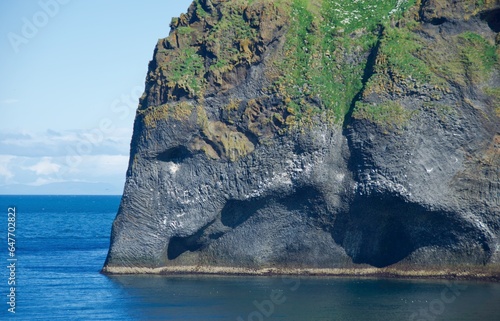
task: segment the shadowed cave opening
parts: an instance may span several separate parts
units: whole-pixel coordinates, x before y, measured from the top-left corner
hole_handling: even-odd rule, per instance
[[[199,250],[203,245],[198,242],[199,236],[195,235],[188,237],[172,237],[169,242],[169,245],[167,251],[167,256],[169,260],[174,260],[185,252],[189,251],[193,252]]]
[[[328,210],[319,191],[313,188],[303,188],[290,195],[278,199],[270,197],[248,200],[231,200],[226,203],[218,218],[188,237],[173,237],[169,242],[167,254],[169,260],[174,260],[186,252],[200,251],[216,240],[245,223],[251,218],[270,207],[280,204],[290,212],[301,212],[307,219],[307,223],[330,232],[336,243],[343,247],[355,264],[367,264],[381,268],[400,262],[416,250],[423,247],[435,246],[452,250],[464,235],[469,235],[471,243],[485,242],[473,236],[477,231],[471,226],[452,213],[430,210],[418,204],[410,203],[394,195],[376,194],[355,197],[348,211],[333,216]]]
[[[500,9],[496,9],[494,10],[488,11],[481,14],[481,19],[487,22],[488,25],[492,31],[496,33],[500,32]]]
[[[451,213],[428,210],[420,205],[406,202],[400,198],[389,195],[358,196],[354,201],[350,211],[338,217],[332,234],[336,242],[342,246],[355,263],[359,264],[364,263],[381,268],[394,264],[404,259],[417,249],[428,246],[436,246],[444,248],[452,248],[454,244],[459,244],[459,237],[471,233],[471,242],[474,234],[473,228]]]
[[[335,225],[333,235],[335,241],[343,247],[352,259],[354,263],[366,263],[378,267],[384,267],[395,263],[401,260],[410,254],[415,248],[401,220],[401,216],[406,216],[410,209],[402,208],[398,208],[398,206],[390,201],[385,201],[377,199],[357,198],[349,212],[339,216]]]
[[[192,152],[188,150],[185,146],[178,146],[169,149],[157,155],[156,159],[163,162],[169,162],[180,163],[184,161],[185,159],[193,157],[193,156]]]
[[[224,233],[214,228],[214,224],[216,221],[214,220],[199,230],[194,234],[190,236],[184,237],[172,237],[169,242],[167,250],[167,257],[170,261],[175,259],[184,253],[189,251],[192,252],[197,251],[204,247],[212,240],[220,238]]]
[[[432,25],[437,26],[441,25],[448,21],[446,18],[442,17],[438,18],[434,18],[429,21]]]

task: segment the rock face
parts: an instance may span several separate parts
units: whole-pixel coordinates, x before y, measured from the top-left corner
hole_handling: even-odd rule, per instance
[[[129,168],[121,206],[113,226],[111,245],[103,271],[108,273],[202,271],[234,272],[348,269],[389,267],[402,270],[500,271],[500,72],[499,61],[500,1],[378,1],[378,6],[346,1],[236,1],[196,0],[185,14],[172,21],[170,37],[159,40],[151,62],[134,127]]]

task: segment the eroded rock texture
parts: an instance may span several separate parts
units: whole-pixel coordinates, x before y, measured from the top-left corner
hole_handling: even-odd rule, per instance
[[[470,268],[497,271],[500,264],[500,107],[499,38],[500,5],[498,1],[455,1],[433,0],[418,2],[382,1],[385,12],[372,14],[360,25],[355,18],[340,21],[334,1],[228,1],[195,0],[186,14],[172,21],[170,37],[158,41],[146,80],[146,89],[137,111],[127,180],[121,206],[113,226],[112,241],[104,272],[133,272],[140,268],[169,267],[170,271],[213,267],[254,269],[322,269],[391,266],[404,269]]]

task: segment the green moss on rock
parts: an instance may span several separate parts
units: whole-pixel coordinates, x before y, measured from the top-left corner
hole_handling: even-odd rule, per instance
[[[480,35],[470,32],[465,32],[444,40],[438,39],[435,41],[426,43],[424,48],[419,52],[419,58],[426,63],[428,67],[436,76],[449,83],[455,83],[461,86],[476,85],[487,80],[490,76],[492,72],[498,65],[498,61],[497,47],[485,39]]]
[[[352,116],[357,119],[364,119],[376,124],[386,130],[392,130],[400,128],[407,124],[413,113],[405,109],[399,102],[393,101],[386,101],[379,104],[374,104],[358,102],[356,104],[356,108]]]
[[[204,152],[209,158],[216,159],[223,158],[233,162],[251,153],[255,148],[254,144],[242,133],[222,122],[209,119],[204,108],[200,105],[197,109],[197,123],[204,138],[204,140],[199,139],[193,148]]]
[[[184,121],[189,118],[193,111],[193,105],[185,101],[182,102],[169,104],[165,104],[158,106],[151,107],[147,109],[139,111],[139,114],[143,116],[143,120],[147,128],[156,128],[157,123],[162,120],[173,119],[180,121]]]

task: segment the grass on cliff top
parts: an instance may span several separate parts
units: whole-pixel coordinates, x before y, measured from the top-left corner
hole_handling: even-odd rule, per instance
[[[438,82],[434,75],[429,69],[425,62],[415,57],[416,52],[422,49],[423,45],[412,31],[410,27],[386,27],[381,40],[381,44],[378,57],[380,63],[377,69],[381,69],[385,71],[389,71],[401,78],[406,78],[411,77],[421,83]]]
[[[201,90],[203,85],[204,63],[204,59],[196,51],[192,46],[180,49],[178,56],[173,59],[171,63],[170,78],[171,86],[177,85],[189,91],[194,96]]]
[[[206,39],[212,53],[216,56],[214,61],[210,67],[211,70],[222,73],[230,70],[241,61],[246,59],[250,59],[245,51],[241,50],[242,44],[253,42],[257,33],[243,17],[245,6],[238,1],[225,4],[222,8],[220,13],[221,17],[217,24],[211,29]]]
[[[377,26],[393,18],[399,17],[409,6],[413,5],[413,1],[387,0],[374,2],[358,0],[322,1],[320,10],[311,10],[311,2],[303,0],[293,0],[291,7],[291,24],[284,50],[283,60],[280,67],[284,75],[277,83],[280,92],[287,98],[289,107],[294,111],[294,118],[299,119],[304,115],[304,111],[310,109],[310,105],[319,99],[322,103],[322,108],[332,111],[336,122],[340,123],[349,109],[355,96],[363,87],[362,80],[367,61],[366,57],[378,40]]]
[[[382,0],[378,1],[358,0],[283,0],[279,1],[257,0],[261,2],[288,7],[284,11],[290,14],[290,25],[282,55],[275,64],[280,72],[276,82],[275,90],[282,94],[290,114],[287,124],[311,122],[309,118],[326,110],[336,123],[341,123],[349,110],[355,97],[363,87],[363,76],[370,50],[377,44],[379,26],[387,23],[392,19],[399,19],[404,11],[414,4],[414,0]],[[244,17],[244,10],[254,1],[244,0],[223,2],[220,6],[216,23],[205,36],[206,49],[215,56],[210,66],[206,65],[206,58],[199,55],[196,47],[188,46],[179,49],[169,64],[168,78],[172,87],[176,85],[187,90],[192,97],[201,96],[206,85],[205,76],[208,70],[219,76],[243,61],[251,62],[251,57],[245,49],[245,44],[256,40],[258,32]],[[190,25],[177,28],[177,34],[181,37],[190,37],[195,30]],[[210,18],[208,14],[197,0],[195,14],[202,18]],[[408,63],[409,59],[403,59],[398,63],[403,68],[418,70],[419,65]],[[404,52],[410,40],[392,51]]]
[[[417,24],[413,19],[405,18],[404,22],[399,26],[384,25],[382,34],[379,40],[379,46],[373,70],[373,74],[367,82],[364,89],[364,96],[368,96],[372,93],[379,94],[405,94],[404,90],[409,89],[415,89],[425,84],[428,84],[446,91],[447,84],[446,81],[438,76],[433,72],[427,59],[423,59],[421,52],[426,50],[428,45],[413,31]]]
[[[324,27],[327,29],[344,29],[344,33],[350,33],[361,29],[372,30],[376,25],[384,22],[392,17],[398,19],[401,15],[404,12],[416,2],[409,0],[383,0],[379,1],[359,0],[350,0],[328,1],[323,1],[322,13],[325,19]]]

